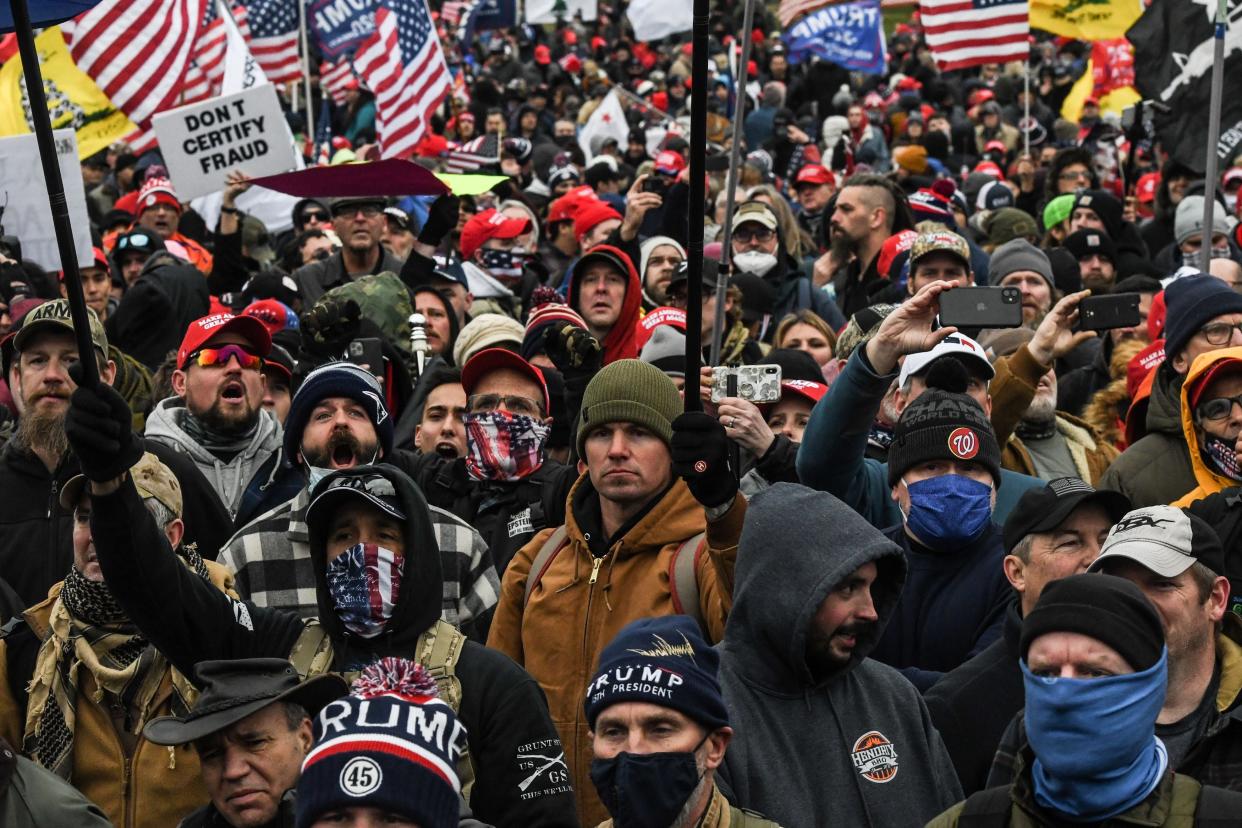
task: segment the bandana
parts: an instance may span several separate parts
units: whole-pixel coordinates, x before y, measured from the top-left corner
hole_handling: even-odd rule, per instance
[[[381,633],[391,617],[400,592],[404,558],[398,558],[392,550],[372,544],[359,543],[347,549],[326,566],[326,582],[339,618],[346,629],[364,638],[373,638]]]
[[[506,287],[513,288],[519,285],[521,281],[524,267],[529,257],[527,253],[520,249],[501,250],[489,249],[484,249],[480,251],[482,255],[482,266],[494,277],[503,283]]]
[[[541,467],[544,457],[544,446],[550,431],[549,427],[531,417],[499,411],[469,413],[464,416],[467,440],[466,469],[473,480],[516,481],[525,478]]]
[[[1204,452],[1217,472],[1236,482],[1242,482],[1242,469],[1239,464],[1233,441],[1226,441],[1214,436],[1208,435],[1205,442]]]

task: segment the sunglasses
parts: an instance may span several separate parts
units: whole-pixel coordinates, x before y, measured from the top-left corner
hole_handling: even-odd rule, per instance
[[[1229,417],[1235,404],[1242,406],[1242,395],[1234,397],[1226,397],[1210,399],[1203,402],[1197,407],[1201,418],[1216,421],[1223,420]]]
[[[119,252],[133,247],[145,248],[151,246],[152,242],[148,235],[137,233],[132,233],[122,237],[118,240],[116,248]]]
[[[751,242],[753,240],[762,243],[768,243],[774,236],[774,231],[765,227],[760,228],[741,228],[733,232],[732,236],[735,241],[744,244]]]
[[[187,365],[192,362],[200,367],[206,368],[227,365],[230,359],[235,357],[242,369],[258,370],[263,364],[263,359],[259,356],[248,351],[238,345],[230,344],[217,348],[203,348],[191,354],[187,360]]]
[[[310,211],[303,214],[303,223],[311,221],[326,222],[330,219],[327,213],[319,211]]]

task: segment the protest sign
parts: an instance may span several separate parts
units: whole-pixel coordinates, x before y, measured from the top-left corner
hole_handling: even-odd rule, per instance
[[[880,0],[861,0],[863,1],[829,6],[804,17],[781,36],[789,51],[789,62],[799,63],[815,55],[850,70],[873,74],[881,74],[885,66],[885,53]]]
[[[375,31],[373,0],[314,0],[308,6],[308,19],[310,31],[323,56],[332,61],[357,47]]]
[[[36,135],[28,134],[0,139],[0,203],[4,208],[0,221],[4,235],[16,236],[20,240],[23,257],[50,271],[58,271],[62,268]],[[92,243],[83,182],[74,130],[54,131],[54,140],[68,207],[78,265],[84,268],[93,264]]]
[[[239,170],[255,177],[288,171],[296,167],[296,151],[289,141],[282,112],[273,86],[269,84],[156,114],[153,119],[153,125],[177,194],[184,201],[222,189],[227,171]]]

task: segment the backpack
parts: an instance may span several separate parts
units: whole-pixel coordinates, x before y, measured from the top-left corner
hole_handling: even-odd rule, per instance
[[[696,568],[705,543],[705,533],[699,533],[680,544],[674,552],[669,567],[669,580],[671,596],[676,613],[690,616],[702,629],[704,625],[700,604]],[[526,583],[522,606],[524,611],[529,602],[533,591],[562,548],[568,544],[566,527],[562,525],[549,536],[535,555]]]

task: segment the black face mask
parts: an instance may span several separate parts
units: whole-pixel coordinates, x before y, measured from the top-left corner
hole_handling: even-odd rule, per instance
[[[644,754],[620,753],[610,759],[592,760],[590,771],[592,781],[616,828],[653,828],[672,825],[701,780],[695,760],[696,751],[706,740],[706,736],[693,751]]]

